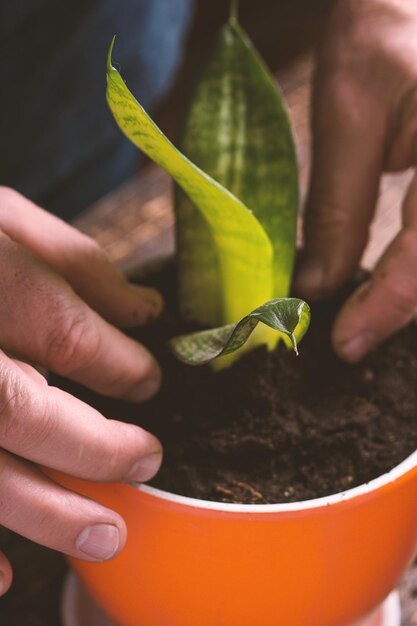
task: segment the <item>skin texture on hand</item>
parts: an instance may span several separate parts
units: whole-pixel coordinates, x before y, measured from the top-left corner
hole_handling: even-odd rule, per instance
[[[416,166],[417,155],[417,2],[413,0],[338,0],[332,13],[319,55],[315,83],[313,109],[313,166],[305,218],[305,248],[300,268],[295,281],[295,290],[308,300],[313,301],[329,294],[351,277],[358,265],[368,239],[376,202],[380,177],[384,171],[396,171]],[[370,278],[347,301],[337,317],[332,334],[335,350],[345,360],[355,362],[387,337],[411,321],[417,306],[417,180],[415,176],[404,199],[402,229],[381,257]]]
[[[152,289],[130,285],[108,260],[104,252],[90,239],[36,206],[13,190],[0,188],[0,524],[32,540],[70,555],[94,561],[102,561],[117,555],[126,541],[126,529],[123,519],[113,511],[58,486],[38,469],[39,464],[82,478],[100,481],[143,481],[153,477],[163,459],[161,445],[155,437],[136,426],[108,419],[86,404],[59,389],[50,386],[30,363],[34,363],[79,382],[102,394],[139,402],[151,397],[159,388],[161,376],[158,364],[145,348],[125,335],[112,324],[128,327],[154,319],[162,309],[161,296]],[[12,570],[4,554],[0,553],[0,595],[6,592],[11,583]]]

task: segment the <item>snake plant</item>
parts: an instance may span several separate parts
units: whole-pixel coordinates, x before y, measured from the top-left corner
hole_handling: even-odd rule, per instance
[[[218,359],[218,367],[228,365],[245,350],[261,344],[273,349],[280,337],[297,351],[297,344],[308,328],[310,316],[308,305],[301,300],[288,297],[295,252],[298,199],[297,165],[289,121],[277,86],[240,26],[234,10],[219,38],[206,68],[197,84],[183,132],[180,152],[165,136],[131,93],[112,63],[113,38],[107,60],[107,100],[118,126],[135,145],[169,173],[179,186],[176,201],[180,309],[184,318],[208,326],[208,330],[172,339],[171,346],[181,360],[194,365]]]

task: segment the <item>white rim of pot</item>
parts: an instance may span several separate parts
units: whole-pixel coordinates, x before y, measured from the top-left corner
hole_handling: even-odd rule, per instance
[[[367,494],[393,482],[416,467],[417,463],[417,450],[388,472],[362,485],[328,496],[297,502],[270,504],[239,504],[211,501],[179,495],[144,484],[130,483],[132,487],[148,495],[181,505],[208,510],[227,512],[246,513],[267,513],[290,512],[318,508],[336,504]]]

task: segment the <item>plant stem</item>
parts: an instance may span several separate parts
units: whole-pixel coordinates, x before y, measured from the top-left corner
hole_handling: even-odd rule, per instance
[[[239,0],[231,0],[230,13],[230,14],[229,18],[231,22],[237,22],[238,20],[238,16]]]

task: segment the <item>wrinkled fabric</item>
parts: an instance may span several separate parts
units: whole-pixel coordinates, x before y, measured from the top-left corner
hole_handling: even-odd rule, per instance
[[[192,13],[191,0],[76,0],[61,2],[50,0],[0,0],[0,51],[1,73],[0,122],[0,183],[10,186],[66,218],[81,210],[134,173],[139,153],[121,134],[115,124],[105,101],[105,68],[107,51],[112,38],[116,34],[114,57],[128,85],[149,111],[170,86],[182,56],[185,38]]]

